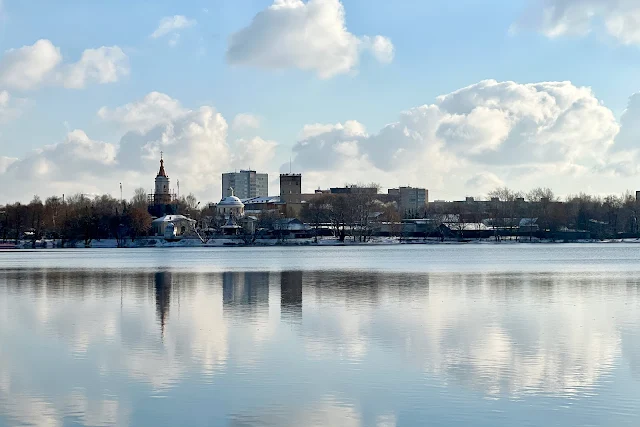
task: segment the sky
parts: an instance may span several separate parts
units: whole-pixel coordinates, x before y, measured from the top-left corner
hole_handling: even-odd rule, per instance
[[[117,0],[97,2],[78,0],[0,0],[0,203],[78,193],[119,195],[120,182],[127,198],[139,187],[152,190],[161,152],[174,189],[179,179],[181,194],[193,193],[202,203],[220,200],[222,172],[251,168],[270,174],[270,193],[277,196],[279,172],[302,172],[304,191],[353,183],[377,183],[384,189],[407,185],[428,188],[430,200],[460,200],[467,196],[481,197],[500,185],[524,192],[542,185],[562,196],[584,192],[601,195],[640,190],[640,3],[636,0],[396,0]]]

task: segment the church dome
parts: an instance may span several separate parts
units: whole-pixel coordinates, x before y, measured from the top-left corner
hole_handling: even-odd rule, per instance
[[[238,197],[234,196],[228,196],[221,200],[218,205],[221,206],[232,207],[236,207],[240,208],[245,206],[244,205],[240,199]]]

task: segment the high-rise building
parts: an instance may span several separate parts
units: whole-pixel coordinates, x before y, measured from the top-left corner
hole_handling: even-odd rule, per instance
[[[253,170],[241,170],[240,172],[226,173],[222,174],[222,198],[231,196],[231,188],[235,196],[241,199],[247,199],[257,197],[268,197],[268,174],[264,173],[258,173]]]
[[[302,201],[301,174],[280,174],[280,198],[282,202],[289,204],[300,204]]]
[[[395,189],[389,189],[388,194],[397,198],[399,211],[405,214],[411,213],[415,214],[419,213],[423,209],[424,209],[428,202],[428,190],[423,188],[403,187]]]
[[[286,204],[286,210],[285,215],[288,217],[295,217],[299,216],[302,208],[302,201],[301,174],[288,174],[280,174],[280,201]]]

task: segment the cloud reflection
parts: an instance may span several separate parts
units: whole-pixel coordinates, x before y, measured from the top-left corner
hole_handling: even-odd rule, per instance
[[[231,425],[297,425],[393,426],[397,425],[395,395],[413,386],[421,374],[455,394],[457,388],[477,391],[487,397],[525,398],[534,395],[573,397],[597,392],[623,361],[637,379],[640,375],[637,325],[640,320],[640,282],[595,274],[392,274],[353,272],[214,273],[17,270],[0,272],[0,415],[26,425],[63,426],[65,417],[73,417],[79,424],[100,426],[129,425],[136,414],[130,390],[134,387],[144,396],[169,396],[183,388],[201,387],[215,395],[228,393],[229,399],[242,395],[246,400],[246,410],[230,410]],[[353,386],[371,383],[390,394],[389,402],[372,414],[361,406],[367,395]],[[296,404],[285,404],[288,395],[297,397]]]

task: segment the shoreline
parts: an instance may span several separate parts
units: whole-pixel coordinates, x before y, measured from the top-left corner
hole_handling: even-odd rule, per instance
[[[61,247],[60,240],[47,240],[37,241],[34,249],[32,241],[21,241],[16,245],[12,243],[0,243],[0,250],[95,249],[104,249],[173,248],[211,248],[230,247],[234,248],[245,247],[335,247],[368,246],[426,245],[516,245],[527,244],[531,245],[542,244],[640,244],[640,238],[634,239],[580,240],[571,241],[531,240],[511,240],[505,239],[498,241],[491,239],[469,240],[463,241],[457,240],[421,239],[403,240],[396,238],[372,238],[366,242],[349,241],[341,242],[336,239],[330,238],[320,239],[317,243],[310,239],[295,239],[280,241],[273,239],[259,239],[252,243],[246,243],[239,239],[213,239],[205,244],[198,239],[186,238],[176,242],[168,242],[163,239],[155,238],[141,238],[134,241],[128,240],[123,245],[119,247],[116,239],[93,240],[89,246],[85,246],[84,242],[80,241],[71,246]]]

